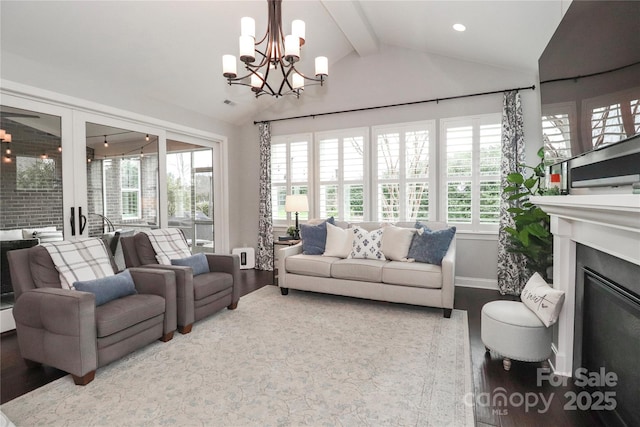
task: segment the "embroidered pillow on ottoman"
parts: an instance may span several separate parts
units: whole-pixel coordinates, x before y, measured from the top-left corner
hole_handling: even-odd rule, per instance
[[[525,286],[521,294],[521,300],[530,310],[534,312],[541,321],[548,327],[556,323],[565,298],[565,292],[551,288],[546,282],[538,273],[534,273]]]
[[[437,265],[441,265],[443,257],[446,255],[451,242],[455,235],[456,231],[456,227],[452,227],[447,229],[432,231],[425,227],[421,227],[416,233],[413,238],[407,257],[416,261],[426,263]]]
[[[348,258],[363,259],[369,259],[386,260],[386,259],[382,251],[382,245],[383,229],[381,228],[369,232],[362,228],[356,226],[352,229],[353,239],[352,249]]]

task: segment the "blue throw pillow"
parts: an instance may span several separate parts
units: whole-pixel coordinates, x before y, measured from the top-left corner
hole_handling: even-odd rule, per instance
[[[76,281],[73,285],[76,290],[81,291],[94,293],[96,297],[95,301],[96,307],[108,302],[125,296],[132,295],[137,293],[130,271],[126,270],[115,275],[93,280],[83,281]]]
[[[204,253],[199,253],[186,258],[178,259],[172,259],[170,264],[175,265],[191,267],[193,271],[193,276],[195,276],[206,273],[210,273],[209,265],[206,257]]]
[[[327,230],[326,223],[328,222],[334,225],[334,218],[333,216],[319,224],[315,225],[302,224],[300,225],[303,253],[304,255],[321,255],[324,253],[325,249],[327,234]]]
[[[456,232],[456,227],[452,227],[447,229],[432,231],[425,227],[421,227],[422,232],[416,233],[413,238],[407,257],[415,259],[415,261],[437,265],[441,265],[444,257]]]

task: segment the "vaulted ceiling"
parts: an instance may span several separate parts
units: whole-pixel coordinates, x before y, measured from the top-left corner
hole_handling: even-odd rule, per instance
[[[266,28],[267,1],[84,1],[3,1],[1,5],[1,35],[2,77],[38,86],[46,74],[64,76],[64,82],[51,89],[99,102],[100,94],[110,90],[148,102],[159,102],[230,123],[240,123],[276,101],[265,97],[256,100],[247,87],[229,87],[221,75],[221,56],[226,53],[237,55],[241,16],[250,16],[256,19],[256,34],[263,35]],[[282,7],[285,32],[294,18],[306,21],[306,43],[302,51],[301,70],[313,74],[313,57],[321,55],[329,57],[329,83],[341,76],[330,73],[332,66],[353,53],[362,58],[377,53],[382,46],[454,58],[509,69],[535,73],[540,55],[568,7],[570,0],[535,1],[285,1]],[[463,23],[468,30],[461,33],[451,29],[454,23]],[[13,67],[16,61],[21,62],[21,68]]]

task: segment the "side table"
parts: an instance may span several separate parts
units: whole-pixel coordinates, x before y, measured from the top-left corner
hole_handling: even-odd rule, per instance
[[[273,246],[273,257],[274,261],[273,274],[273,285],[278,286],[278,271],[277,267],[278,263],[278,259],[276,256],[278,253],[276,249],[282,249],[276,246],[286,247],[284,246],[292,246],[297,244],[302,240],[293,240],[281,241],[275,240]]]

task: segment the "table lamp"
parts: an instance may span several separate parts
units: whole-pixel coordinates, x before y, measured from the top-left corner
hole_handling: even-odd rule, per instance
[[[295,212],[295,230],[294,239],[300,239],[298,217],[298,212],[308,212],[308,200],[306,195],[297,194],[295,195],[287,195],[285,203],[285,212]]]

